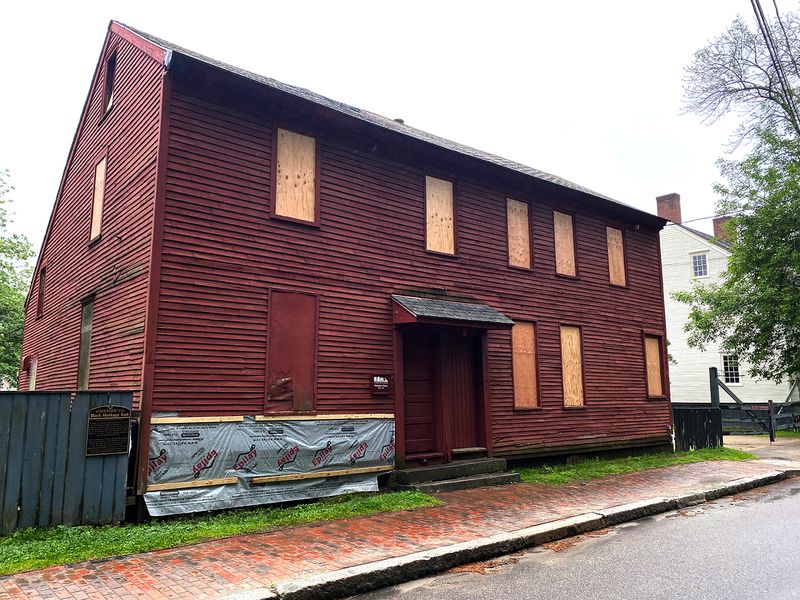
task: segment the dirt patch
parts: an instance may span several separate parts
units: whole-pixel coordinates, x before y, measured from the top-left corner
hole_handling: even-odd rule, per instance
[[[612,529],[610,528],[605,528],[556,541],[544,544],[543,543],[542,547],[555,552],[561,552],[577,545],[588,539],[600,537],[611,533]]]
[[[463,565],[452,568],[447,571],[449,573],[471,573],[484,574],[488,571],[504,566],[518,563],[522,555],[521,553],[516,553],[496,559]]]

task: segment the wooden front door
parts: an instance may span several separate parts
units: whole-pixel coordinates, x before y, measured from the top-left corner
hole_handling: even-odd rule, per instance
[[[435,384],[436,369],[435,365],[438,354],[438,334],[422,331],[408,331],[403,335],[404,408],[405,450],[407,455],[435,453],[437,449],[437,408]]]
[[[481,380],[481,354],[480,337],[475,335],[465,335],[461,331],[442,334],[441,347],[441,369],[443,412],[449,435],[447,446],[449,451],[456,449],[483,447],[479,427],[480,403],[482,399]]]
[[[453,449],[484,447],[481,427],[483,394],[482,389],[481,336],[470,333],[466,336],[460,328],[407,328],[403,334],[403,371],[405,456],[409,459],[451,460]]]

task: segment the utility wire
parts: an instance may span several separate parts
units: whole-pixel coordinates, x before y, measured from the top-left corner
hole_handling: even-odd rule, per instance
[[[796,131],[800,132],[800,121],[792,92],[785,74],[775,42],[761,6],[760,0],[751,0],[751,5],[754,11],[758,25],[763,37],[779,83],[782,90],[786,105],[785,109],[793,126]]]

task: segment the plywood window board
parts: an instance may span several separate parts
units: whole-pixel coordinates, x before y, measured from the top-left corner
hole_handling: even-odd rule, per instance
[[[430,251],[454,255],[455,251],[455,231],[453,186],[452,182],[429,176],[426,176],[426,249]]]
[[[575,252],[574,224],[572,215],[556,211],[554,211],[554,236],[555,250],[556,272],[561,275],[576,276],[577,272]]]
[[[77,386],[78,390],[87,390],[89,387],[89,379],[93,318],[94,304],[92,300],[83,304],[82,308],[79,353],[78,380]]]
[[[576,326],[562,325],[560,329],[562,368],[563,393],[564,407],[584,406],[583,372],[581,334],[581,329]]]
[[[536,331],[536,326],[533,322],[516,321],[512,329],[512,360],[514,391],[514,408],[535,408],[539,407],[538,388],[538,377]]]
[[[653,397],[664,395],[663,374],[662,366],[663,362],[662,357],[661,338],[656,336],[645,335],[645,356],[647,383],[647,395]]]
[[[522,268],[531,268],[531,254],[529,208],[527,203],[507,198],[507,225],[508,247],[509,265]]]
[[[106,176],[107,158],[104,156],[97,164],[95,170],[90,234],[90,241],[98,238],[101,235],[104,198]]]
[[[609,282],[614,285],[623,286],[627,285],[626,277],[625,258],[624,238],[622,230],[614,227],[607,227],[607,244],[609,271]]]
[[[276,133],[277,145],[276,157],[274,215],[313,224],[318,222],[317,189],[317,144],[315,138],[284,129],[278,128]]]

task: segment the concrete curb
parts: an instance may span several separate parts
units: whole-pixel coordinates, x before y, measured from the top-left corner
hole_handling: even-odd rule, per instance
[[[524,529],[375,562],[275,585],[270,589],[265,588],[222,597],[218,600],[287,600],[332,599],[358,594],[424,577],[464,564],[486,560],[535,546],[649,516],[699,504],[786,479],[789,473],[795,474],[794,470],[776,470],[765,474],[730,481],[722,485],[673,497],[660,497],[612,507],[546,523]]]

